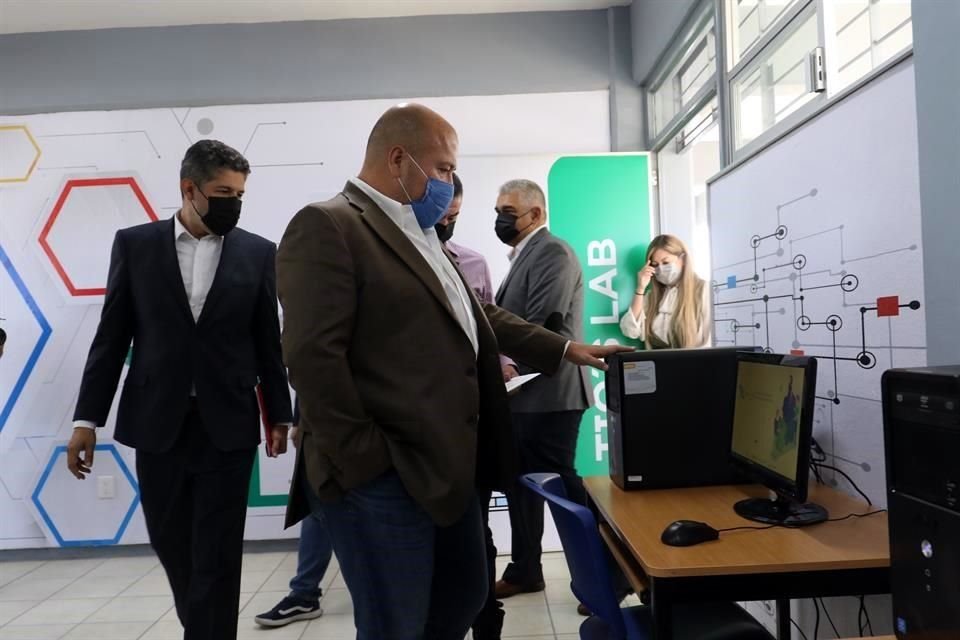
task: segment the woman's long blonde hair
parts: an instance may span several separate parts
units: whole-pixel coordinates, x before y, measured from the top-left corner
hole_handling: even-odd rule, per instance
[[[646,256],[648,264],[654,253],[661,249],[684,260],[684,267],[678,285],[678,302],[672,321],[670,340],[670,347],[684,348],[700,346],[701,325],[705,317],[703,306],[705,281],[696,275],[686,245],[677,237],[670,235],[659,235],[651,241]],[[646,336],[653,336],[652,325],[667,288],[655,278],[651,281],[645,324]]]

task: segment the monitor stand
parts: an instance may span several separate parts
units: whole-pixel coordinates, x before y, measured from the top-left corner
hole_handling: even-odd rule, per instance
[[[760,523],[790,527],[800,527],[812,525],[827,521],[829,516],[827,510],[822,506],[812,503],[803,504],[779,498],[774,500],[763,498],[752,498],[741,501],[734,505],[734,509],[738,515],[746,519]]]

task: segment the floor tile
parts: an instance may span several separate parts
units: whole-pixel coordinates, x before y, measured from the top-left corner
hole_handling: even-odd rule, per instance
[[[280,591],[285,591],[289,589],[289,582],[295,573],[288,572],[281,567],[274,571],[259,589],[261,591],[269,591],[273,592]]]
[[[577,603],[550,604],[550,614],[556,634],[576,634],[586,618],[577,613]]]
[[[569,579],[560,579],[558,580],[550,580],[546,582],[546,595],[547,601],[551,604],[569,603],[578,604],[578,600],[571,590]]]
[[[542,561],[544,580],[550,580],[565,579],[570,581],[569,570],[564,557],[560,554],[544,554]]]
[[[344,580],[342,573],[338,571],[332,580],[331,580],[327,589],[333,590],[334,589],[342,589],[346,590],[347,586]]]
[[[326,591],[321,600],[320,605],[323,610],[325,615],[342,615],[353,616],[353,603],[348,591],[341,589]]]
[[[89,578],[100,577],[119,577],[134,576],[138,578],[146,575],[159,566],[159,562],[155,556],[140,556],[138,557],[112,558],[105,561],[85,576]]]
[[[85,599],[70,599],[60,600],[48,599],[10,622],[9,626],[30,625],[43,625],[52,621],[63,624],[74,623],[81,623],[109,602],[109,598],[89,598]]]
[[[87,619],[87,623],[112,622],[154,622],[162,618],[173,606],[172,596],[143,596],[141,597],[118,597],[110,602]]]
[[[183,636],[183,628],[178,621],[164,621],[155,622],[138,640],[182,640]]]
[[[278,566],[277,569],[282,569],[291,573],[295,572],[296,568],[298,564],[298,554],[295,552],[291,552],[284,558]]]
[[[72,578],[46,579],[33,579],[32,574],[28,574],[0,588],[0,601],[44,600],[59,592],[76,580]]]
[[[31,572],[31,577],[39,579],[79,578],[88,574],[104,562],[104,559],[86,559],[82,560],[60,560],[49,562]]]
[[[286,552],[270,552],[268,553],[252,553],[244,554],[242,568],[244,572],[272,572],[277,569],[289,554]]]
[[[267,629],[260,627],[251,621],[248,627],[246,622],[242,622],[238,629],[237,640],[299,640],[304,632],[307,624],[303,622],[292,623],[284,627]]]
[[[72,583],[57,593],[52,597],[65,599],[90,598],[112,598],[120,595],[136,582],[138,578],[131,576],[124,577],[83,577]]]
[[[9,602],[0,602],[0,627],[6,624],[38,605],[41,601],[13,601]]]
[[[330,615],[327,614],[317,619],[310,621],[309,624],[301,637],[301,640],[342,640],[355,637],[356,631],[353,615]]]
[[[537,606],[517,607],[506,610],[502,634],[503,638],[520,636],[553,635],[553,628],[548,610],[545,605]]]
[[[171,588],[166,575],[148,574],[135,582],[126,589],[122,594],[125,597],[156,596],[172,596]]]
[[[31,572],[42,566],[45,562],[35,561],[11,561],[0,563],[0,587],[1,587]]]
[[[241,576],[241,593],[255,593],[261,590],[263,586],[272,573],[268,571],[260,572],[250,572],[244,571]]]
[[[58,624],[56,625],[34,626],[7,626],[0,629],[0,640],[60,640],[76,625],[70,624],[64,625]]]
[[[124,622],[122,623],[93,623],[79,624],[64,636],[64,640],[134,640],[138,638],[152,625],[148,622]]]

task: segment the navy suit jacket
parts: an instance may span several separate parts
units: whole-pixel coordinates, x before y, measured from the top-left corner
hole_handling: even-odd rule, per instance
[[[189,407],[191,386],[196,387],[196,401],[203,425],[215,447],[227,451],[256,447],[260,440],[259,411],[255,388],[260,383],[268,421],[274,425],[293,421],[288,384],[281,351],[275,268],[276,247],[271,241],[237,228],[224,237],[220,261],[201,315],[194,322],[177,259],[172,218],[118,231],[114,240],[102,316],[85,367],[74,420],[88,420],[101,426],[106,422],[122,369],[132,340],[132,360],[121,396],[116,423],[115,440],[139,450],[155,453],[167,451],[176,443]]]

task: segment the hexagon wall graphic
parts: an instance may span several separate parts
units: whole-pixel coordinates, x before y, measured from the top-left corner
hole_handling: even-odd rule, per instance
[[[3,370],[0,374],[0,432],[4,429],[52,333],[52,328],[12,263],[4,248],[0,246],[0,315],[5,318],[8,336],[3,359]],[[23,328],[13,333],[11,329],[12,325]],[[36,322],[36,327],[25,328]],[[9,295],[13,290],[18,295]]]
[[[38,480],[31,497],[31,502],[40,526],[61,547],[117,545],[122,538],[139,504],[140,494],[136,481],[114,444],[102,444],[95,447],[93,472],[83,482],[70,475],[66,463],[67,448],[64,444],[54,448]],[[113,476],[116,496],[110,499],[98,499],[98,478]]]
[[[134,177],[122,177],[73,179],[67,180],[39,236],[39,244],[71,297],[101,296],[105,293],[111,248],[116,230],[159,219]]]
[[[32,174],[40,158],[41,151],[35,139],[25,125],[0,125],[0,184],[26,182]]]

